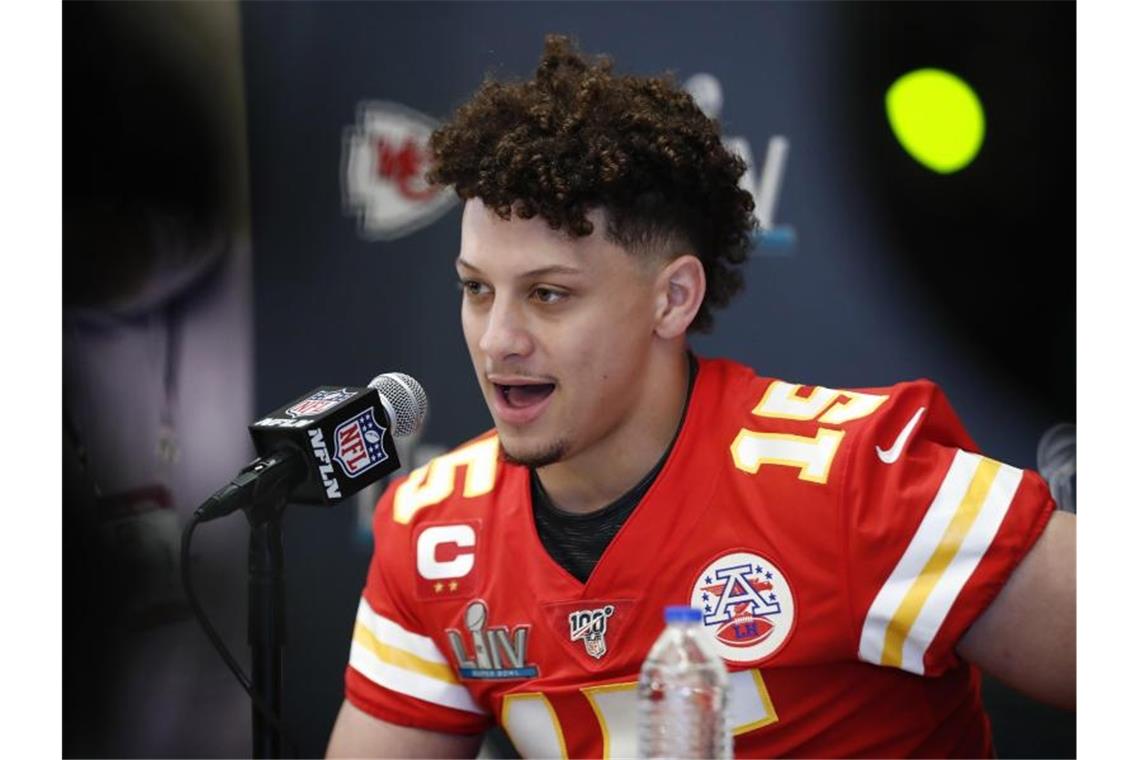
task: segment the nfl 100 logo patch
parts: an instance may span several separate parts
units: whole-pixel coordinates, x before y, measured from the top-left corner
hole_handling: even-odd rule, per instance
[[[611,603],[601,607],[574,611],[568,614],[568,623],[571,641],[583,641],[587,654],[596,659],[601,659],[607,652],[606,636],[608,619],[614,614],[615,608]]]
[[[795,621],[795,601],[788,581],[773,562],[760,555],[745,551],[734,551],[715,559],[702,570],[692,587],[691,606],[702,611],[702,623],[714,634],[717,651],[726,661],[743,664],[754,663],[772,656],[781,648],[792,632]]]
[[[293,418],[302,417],[312,417],[320,415],[356,395],[356,391],[351,391],[346,388],[336,390],[318,390],[308,397],[287,409],[286,414]]]
[[[374,416],[374,409],[370,407],[339,425],[335,431],[335,450],[334,459],[349,477],[355,477],[390,458],[383,445],[383,438],[387,429],[378,423]]]

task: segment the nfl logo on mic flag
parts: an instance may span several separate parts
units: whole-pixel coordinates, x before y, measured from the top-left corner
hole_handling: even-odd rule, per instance
[[[285,447],[296,447],[314,458],[320,477],[306,480],[292,492],[291,499],[297,503],[330,505],[356,492],[400,466],[390,427],[376,389],[346,386],[321,386],[275,410],[249,427],[257,450],[261,456]]]
[[[356,392],[345,388],[337,390],[318,390],[302,401],[288,408],[285,413],[290,417],[310,417],[319,415],[354,396]]]
[[[349,477],[356,477],[389,458],[383,442],[387,428],[379,424],[374,416],[372,408],[368,408],[337,427],[335,434],[336,447],[334,459]]]

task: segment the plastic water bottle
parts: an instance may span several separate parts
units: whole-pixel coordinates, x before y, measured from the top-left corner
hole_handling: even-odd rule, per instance
[[[642,667],[638,687],[638,756],[645,758],[732,758],[732,745],[726,721],[727,671],[701,623],[701,611],[685,606],[668,606],[665,611],[666,627],[651,649]]]

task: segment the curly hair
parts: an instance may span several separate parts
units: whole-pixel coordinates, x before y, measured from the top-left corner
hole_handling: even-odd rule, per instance
[[[754,221],[752,196],[738,185],[746,165],[722,145],[718,125],[707,117],[669,75],[646,77],[614,74],[608,57],[586,58],[565,36],[549,35],[533,80],[505,83],[488,78],[470,100],[458,108],[452,120],[433,132],[430,143],[435,162],[427,178],[436,185],[451,185],[463,200],[478,198],[502,219],[542,217],[552,228],[580,238],[594,232],[587,212],[600,206],[605,212],[607,239],[634,254],[694,252],[702,262],[707,280],[706,297],[689,329],[708,332],[712,325],[711,309],[725,306],[744,284],[738,267],[747,258]]]

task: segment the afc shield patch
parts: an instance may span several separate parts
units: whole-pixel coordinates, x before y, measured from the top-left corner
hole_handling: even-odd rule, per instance
[[[788,581],[772,561],[749,551],[738,550],[722,555],[708,564],[693,583],[690,604],[702,612],[702,623],[714,636],[717,651],[728,663],[753,664],[773,656],[786,642],[794,627],[796,611],[794,598]]]

